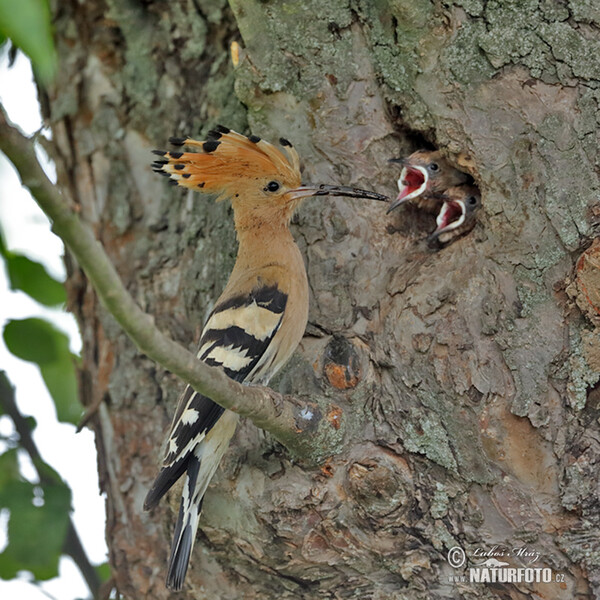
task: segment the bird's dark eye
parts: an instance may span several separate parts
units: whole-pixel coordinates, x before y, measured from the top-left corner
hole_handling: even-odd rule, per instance
[[[280,189],[281,185],[278,181],[271,181],[265,186],[264,191],[272,192],[276,192]]]
[[[470,206],[474,206],[477,204],[478,200],[476,196],[469,196],[467,199],[467,204]]]
[[[439,170],[439,166],[437,163],[433,162],[428,165],[428,169],[433,172],[437,172]]]

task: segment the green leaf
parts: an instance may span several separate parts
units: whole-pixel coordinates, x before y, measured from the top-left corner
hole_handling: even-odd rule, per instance
[[[42,304],[49,306],[57,306],[66,302],[66,294],[63,284],[50,276],[43,265],[23,255],[12,252],[7,248],[2,230],[0,228],[0,254],[5,260],[11,289],[23,291]]]
[[[6,372],[0,369],[0,396],[8,395],[9,397],[14,395],[14,387],[11,383],[6,374]],[[3,403],[0,402],[0,416],[5,414]]]
[[[18,457],[19,448],[11,448],[0,454],[0,509],[8,510],[7,544],[0,556],[0,579],[14,579],[19,571],[28,570],[38,582],[58,576],[59,560],[62,554],[69,524],[69,515],[71,511],[71,491],[54,469],[40,458],[36,459],[35,466],[41,480],[38,485],[24,479],[20,471]],[[0,370],[0,384],[3,393],[13,393],[10,384],[4,372]],[[35,428],[35,421],[31,418],[26,418],[31,429]]]
[[[11,353],[20,358],[38,365],[47,388],[54,402],[58,419],[63,422],[76,424],[81,420],[82,408],[78,400],[77,387],[73,357],[69,349],[69,341],[66,335],[45,320],[36,318],[29,318],[21,320],[10,320],[4,328],[3,336],[7,347]]]
[[[25,419],[29,428],[30,432],[33,432],[36,427],[37,427],[37,423],[36,419],[32,416],[26,416]]]
[[[52,35],[49,6],[47,0],[0,0],[0,36],[5,36],[11,39],[13,43],[29,56],[37,74],[46,85],[51,82],[56,71],[56,57]]]
[[[0,456],[0,508],[6,506],[6,500],[4,500],[4,490],[9,487],[12,483],[20,478],[17,456],[17,449],[13,448],[4,452]]]
[[[47,463],[41,459],[35,460],[35,466],[42,480],[48,482],[55,482],[60,483],[63,481],[61,477],[57,471]]]
[[[111,573],[110,566],[108,562],[106,562],[96,566],[95,568],[102,582],[108,581],[109,577],[110,579]]]
[[[40,369],[44,382],[54,401],[58,420],[62,422],[67,422],[77,425],[80,421],[82,417],[82,408],[78,398],[78,392],[73,362],[69,357],[69,360],[63,360],[48,364],[40,365]]]
[[[35,300],[46,306],[56,306],[66,303],[66,295],[64,287],[61,283],[50,276],[42,264],[32,260],[23,255],[11,253],[6,253],[5,257],[11,290],[21,290],[30,296]]]
[[[37,318],[28,318],[21,320],[9,320],[4,329],[3,337],[9,351],[19,358],[40,365],[49,364],[61,359],[64,354],[68,352],[68,340],[65,334],[56,329],[52,324],[45,320]]]
[[[45,580],[58,576],[58,565],[66,535],[71,507],[71,492],[64,483],[59,482],[37,486],[25,481],[17,481],[11,485],[9,500],[8,545],[0,555],[0,577],[4,579],[13,579],[19,570],[29,570],[37,580]]]

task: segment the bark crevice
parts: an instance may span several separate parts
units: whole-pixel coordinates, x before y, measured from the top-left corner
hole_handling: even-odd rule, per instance
[[[244,421],[208,493],[186,594],[190,597],[305,598],[524,598],[550,593],[557,599],[600,595],[600,558],[593,537],[599,525],[597,386],[599,376],[597,244],[588,245],[598,233],[599,14],[584,0],[561,3],[458,0],[451,2],[230,2],[184,4],[145,3],[154,23],[152,32],[128,50],[119,11],[111,10],[110,27],[90,27],[109,13],[101,2],[62,6],[55,22],[63,65],[57,87],[49,96],[55,139],[65,162],[59,185],[76,190],[83,214],[94,227],[138,301],[174,338],[191,348],[232,266],[236,246],[227,207],[164,189],[144,171],[148,149],[181,132],[200,136],[218,122],[268,138],[289,137],[304,159],[306,179],[366,187],[393,195],[399,172],[386,160],[407,155],[425,142],[443,150],[455,164],[472,175],[483,194],[483,212],[473,232],[437,253],[423,244],[432,221],[420,214],[400,215],[342,200],[306,202],[294,220],[293,231],[306,261],[312,295],[309,331],[297,355],[272,384],[280,392],[317,406],[327,427],[337,422],[334,457],[319,466],[297,464],[271,438]],[[71,274],[71,295],[83,325],[85,371],[113,401],[105,416],[115,434],[104,438],[100,465],[120,464],[111,477],[132,482],[116,501],[109,495],[112,556],[120,591],[133,597],[170,598],[162,583],[174,503],[147,516],[138,511],[159,459],[159,445],[181,386],[160,368],[153,372],[98,305],[77,270]],[[447,551],[459,545],[473,563],[476,548],[531,547],[540,553],[539,563],[564,578],[563,584],[471,585],[455,580],[469,571],[450,567]],[[240,62],[234,67],[228,52],[231,40],[240,43]],[[349,344],[347,353],[332,352],[332,339]],[[149,98],[135,99],[150,81],[156,82]],[[510,556],[510,566],[525,566],[524,560]]]

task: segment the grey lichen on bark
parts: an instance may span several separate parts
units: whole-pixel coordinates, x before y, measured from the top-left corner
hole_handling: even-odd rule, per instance
[[[599,330],[571,310],[562,290],[569,280],[575,259],[597,233],[597,212],[600,188],[598,180],[598,93],[600,60],[597,15],[579,2],[551,3],[535,2],[456,2],[453,8],[436,12],[429,4],[431,34],[436,37],[440,52],[431,54],[436,42],[420,40],[426,59],[419,61],[419,68],[405,71],[411,81],[400,87],[388,74],[387,53],[375,51],[390,98],[402,106],[405,121],[428,134],[449,151],[468,167],[483,191],[486,216],[478,256],[465,260],[454,254],[450,268],[475,272],[465,294],[458,295],[454,304],[469,303],[461,329],[470,333],[464,341],[465,350],[476,338],[472,384],[475,395],[483,394],[486,418],[498,410],[488,401],[497,394],[509,403],[513,414],[526,417],[537,430],[526,435],[544,437],[542,461],[555,483],[543,493],[555,494],[553,514],[561,514],[561,505],[573,510],[573,494],[583,503],[597,505],[587,483],[578,493],[582,465],[568,466],[583,450],[586,464],[598,451],[586,412],[586,398],[600,378],[597,359],[598,347],[581,343]],[[583,532],[569,537],[571,549],[560,535],[555,544],[571,556],[579,556],[597,590],[599,565],[597,543],[585,554],[574,548],[600,526],[587,508],[579,525]],[[407,18],[416,18],[401,8],[413,3],[398,3],[394,13],[399,23],[394,34],[399,37]],[[371,42],[374,47],[394,47],[394,40],[380,32]],[[497,436],[484,427],[480,436],[486,445]],[[524,475],[512,464],[513,473],[522,484]],[[519,444],[513,440],[498,445],[507,449]],[[457,444],[451,430],[446,427],[452,448]],[[456,392],[462,384],[454,382]]]
[[[301,150],[307,180],[356,184],[393,194],[398,171],[386,161],[428,142],[475,178],[483,194],[483,213],[473,233],[435,254],[424,246],[433,221],[409,211],[390,215],[354,201],[307,201],[292,225],[305,258],[312,292],[309,328],[298,353],[273,386],[313,403],[338,429],[337,455],[317,469],[295,463],[273,440],[244,422],[208,494],[189,580],[191,597],[249,598],[346,597],[382,598],[493,597],[505,592],[520,599],[547,592],[535,586],[475,587],[449,583],[448,549],[458,544],[468,552],[495,544],[536,547],[544,563],[565,576],[564,586],[552,585],[553,598],[598,594],[600,574],[598,544],[598,325],[580,306],[590,306],[576,262],[598,231],[599,16],[593,2],[500,1],[262,2],[197,2],[160,2],[61,5],[56,22],[64,68],[50,103],[62,187],[94,226],[136,299],[174,337],[191,348],[233,262],[235,244],[228,207],[167,190],[144,169],[148,149],[175,134],[201,134],[218,122],[274,139],[285,135]],[[179,384],[138,354],[95,301],[79,272],[70,277],[71,298],[84,324],[84,391],[90,399],[104,394],[110,405],[97,429],[104,487],[108,490],[111,557],[122,592],[166,599],[162,579],[174,510],[143,516],[138,509],[160,456],[158,442],[173,410]],[[234,69],[229,58],[229,42],[241,43],[241,61]]]

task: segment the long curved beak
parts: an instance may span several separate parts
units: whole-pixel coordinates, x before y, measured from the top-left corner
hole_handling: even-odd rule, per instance
[[[297,188],[288,192],[296,199],[312,196],[341,196],[357,198],[362,198],[380,201],[389,202],[389,197],[379,194],[375,192],[351,187],[320,184],[305,184]]]

